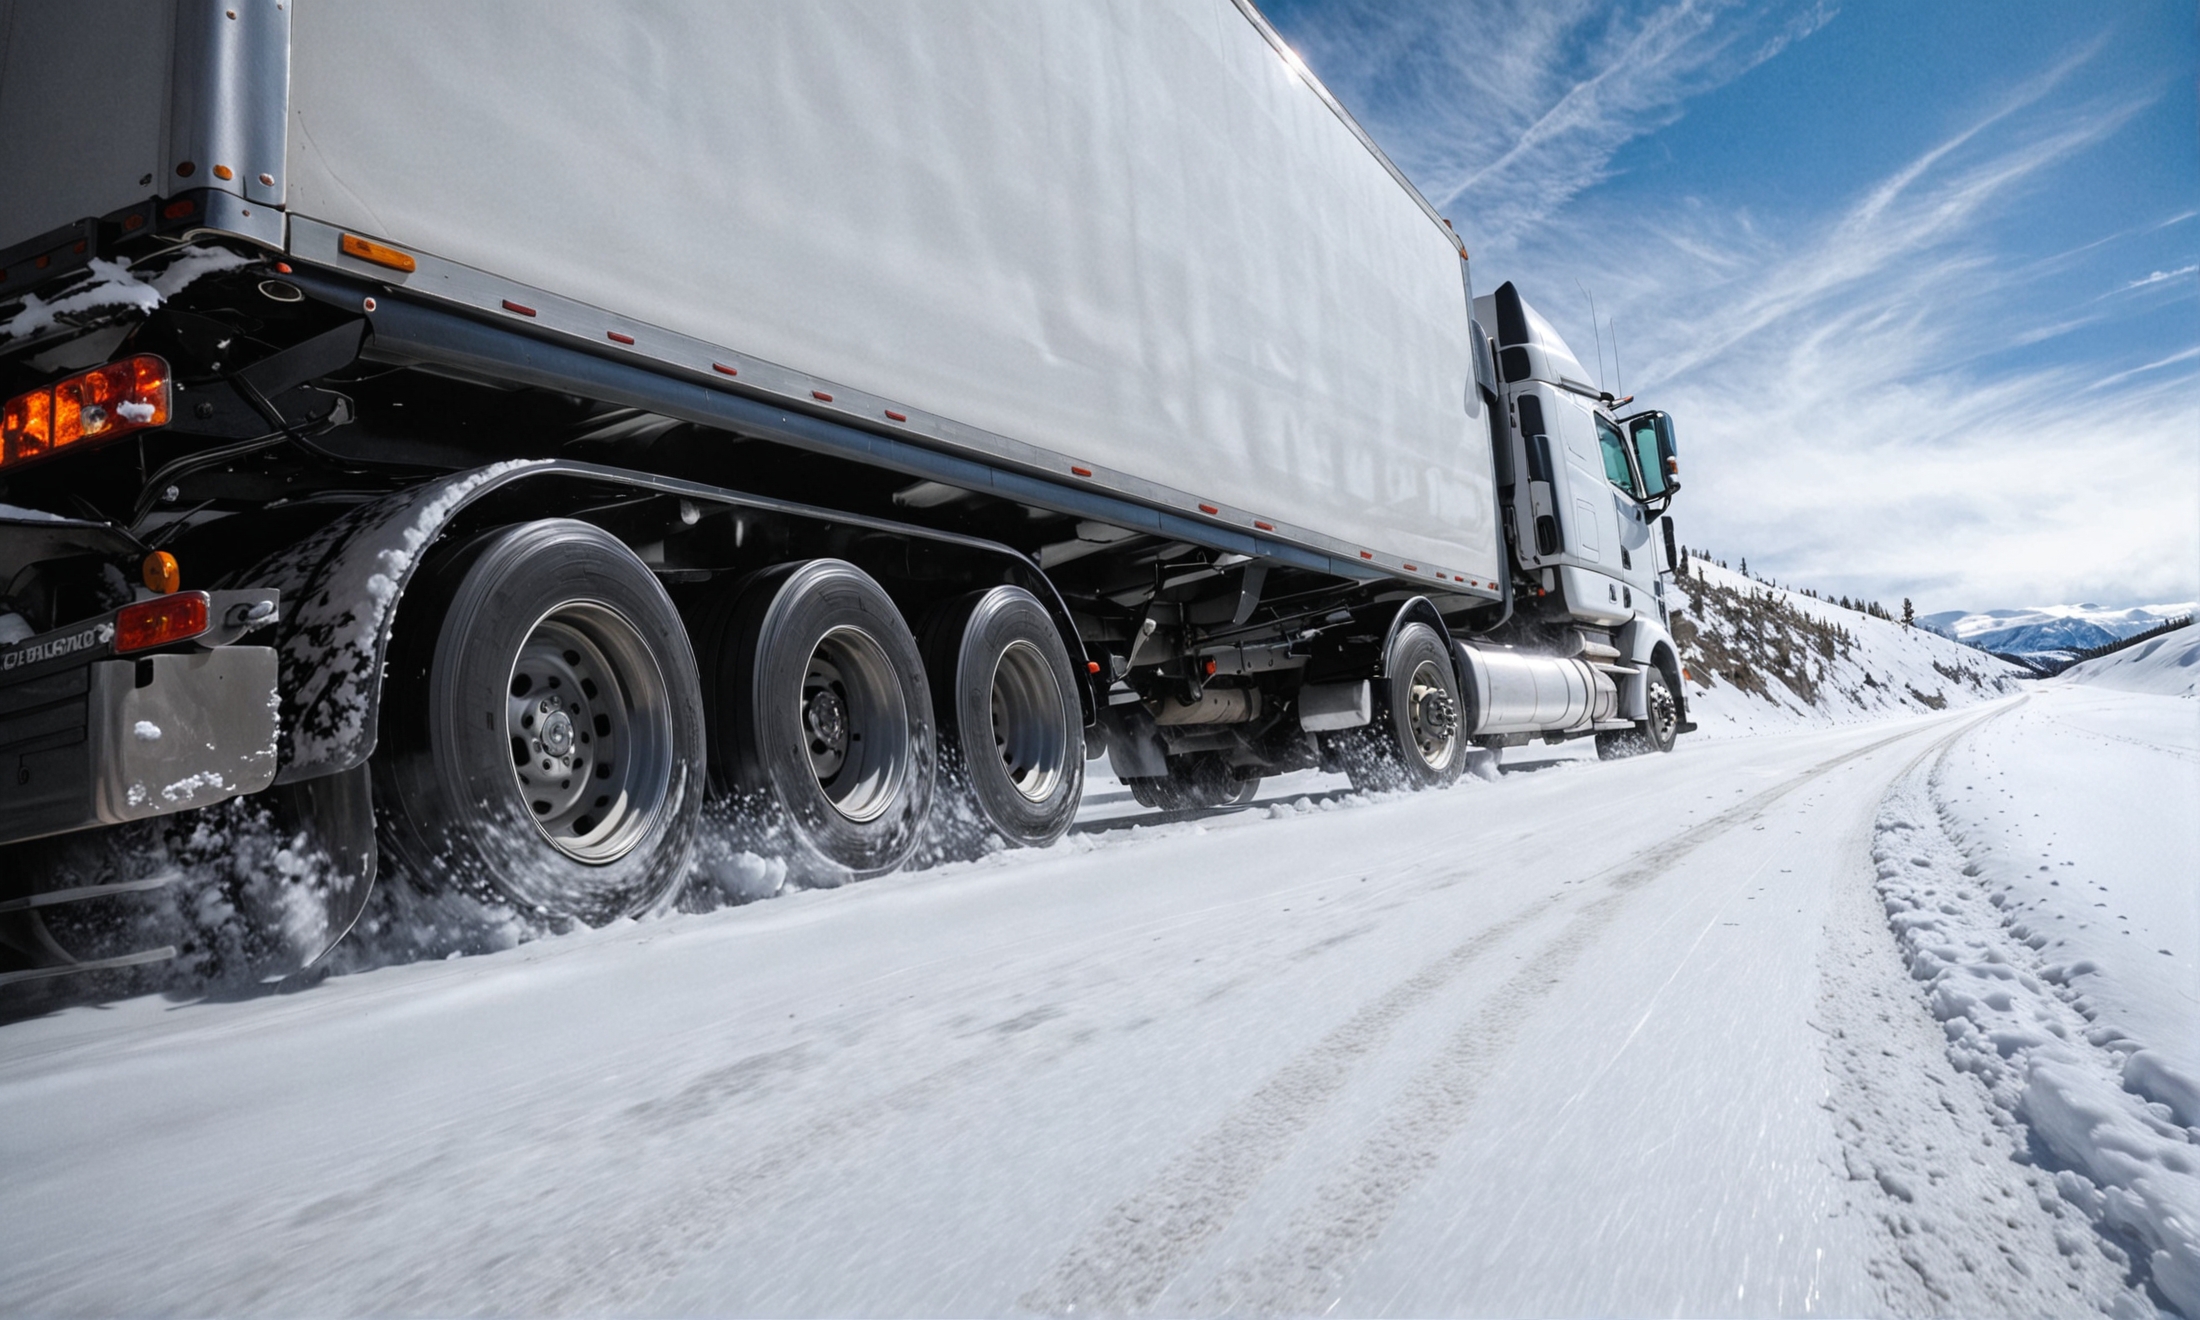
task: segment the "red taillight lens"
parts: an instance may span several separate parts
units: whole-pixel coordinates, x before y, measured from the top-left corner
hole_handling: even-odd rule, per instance
[[[9,401],[0,412],[0,465],[21,462],[79,442],[101,442],[140,430],[165,425],[170,417],[171,383],[168,364],[156,355],[140,355],[92,369]]]
[[[50,389],[41,389],[10,400],[0,410],[0,464],[17,462],[44,454],[51,448],[51,417],[53,397]]]
[[[209,626],[209,598],[205,592],[193,591],[163,596],[126,606],[117,612],[113,650],[121,654],[184,641],[205,633]]]

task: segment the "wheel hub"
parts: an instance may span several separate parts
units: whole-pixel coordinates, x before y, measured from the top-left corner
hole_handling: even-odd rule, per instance
[[[671,735],[669,698],[664,680],[640,635],[620,613],[595,602],[572,602],[551,611],[529,632],[514,659],[506,704],[506,730],[512,750],[515,779],[527,813],[551,845],[576,860],[599,865],[613,861],[635,846],[664,802],[670,783],[660,763]]]
[[[1433,663],[1425,661],[1415,668],[1410,684],[1407,713],[1415,748],[1424,763],[1436,770],[1446,766],[1454,753],[1459,726],[1458,707]]]
[[[859,628],[844,626],[832,629],[817,643],[807,668],[796,712],[813,773],[831,806],[848,819],[861,822],[876,819],[892,805],[908,772],[907,718],[893,666],[877,640]]]
[[[813,745],[813,752],[820,751],[845,752],[848,731],[845,707],[838,695],[830,690],[819,690],[812,693],[805,709],[805,720]]]

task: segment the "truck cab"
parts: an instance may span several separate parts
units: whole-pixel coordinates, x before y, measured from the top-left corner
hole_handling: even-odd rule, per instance
[[[1620,401],[1597,387],[1555,328],[1508,284],[1477,301],[1477,321],[1495,328],[1502,411],[1509,433],[1494,442],[1509,448],[1515,484],[1505,517],[1517,564],[1534,583],[1535,614],[1566,617],[1603,629],[1623,629],[1638,617],[1666,621],[1661,573],[1672,569],[1674,556],[1658,526],[1678,484],[1671,418],[1660,411],[1615,417]]]

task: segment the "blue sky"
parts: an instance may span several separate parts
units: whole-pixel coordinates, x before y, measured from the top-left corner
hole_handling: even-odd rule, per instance
[[[1604,373],[1679,419],[1688,488],[1675,514],[1683,539],[1787,583],[1937,610],[2089,601],[2122,606],[2200,596],[2200,37],[2192,4],[1896,3],[1586,3],[1581,0],[1267,0],[1262,11],[1468,240],[1479,290],[1511,278],[1594,361],[1589,295],[1607,329]]]

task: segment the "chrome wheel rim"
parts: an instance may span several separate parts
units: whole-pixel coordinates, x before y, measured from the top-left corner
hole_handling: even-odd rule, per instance
[[[646,640],[624,615],[600,602],[580,601],[559,605],[537,621],[517,651],[506,686],[506,730],[512,751],[515,782],[527,815],[556,850],[584,864],[604,865],[623,857],[646,835],[666,805],[672,781],[673,720],[669,687]]]
[[[1662,682],[1650,684],[1648,699],[1650,722],[1654,738],[1661,746],[1673,739],[1678,723],[1677,704],[1668,685]]]
[[[820,791],[837,812],[853,822],[867,822],[882,816],[900,795],[909,773],[910,743],[907,709],[892,661],[877,640],[860,628],[842,625],[825,633],[812,652],[793,714]]]
[[[1015,791],[1031,802],[1044,802],[1053,794],[1064,776],[1069,742],[1063,727],[1061,689],[1056,675],[1039,648],[1025,640],[1012,641],[996,659],[990,689],[991,730],[995,754]]]
[[[1435,662],[1425,660],[1415,668],[1408,686],[1408,723],[1416,753],[1427,767],[1438,771],[1448,765],[1456,750],[1459,724],[1457,704],[1444,682],[1441,671]]]

